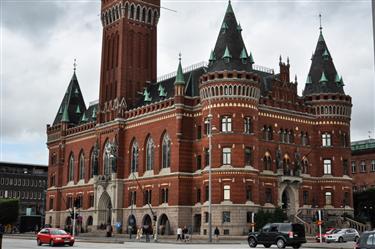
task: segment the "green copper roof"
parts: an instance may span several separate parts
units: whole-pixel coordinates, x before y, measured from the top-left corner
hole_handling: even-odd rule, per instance
[[[63,110],[62,105],[59,110],[59,114],[62,114],[63,112]]]
[[[216,60],[216,56],[214,51],[212,50],[210,54],[210,56],[209,61],[212,62]]]
[[[232,57],[229,51],[228,47],[227,45],[224,53],[224,54],[222,58],[232,58]]]
[[[147,89],[144,89],[143,95],[144,97],[144,102],[149,102],[153,99],[150,97],[150,94]]]
[[[324,60],[328,60],[329,56],[327,49],[326,49],[322,55],[322,56]]]
[[[234,13],[231,3],[231,1],[229,0],[228,5],[226,12],[227,13]]]
[[[319,37],[318,42],[320,42],[324,41],[324,38],[321,30],[320,33]]]
[[[96,108],[95,106],[92,112],[92,118],[94,119],[98,118],[97,117],[96,111],[97,113]]]
[[[310,74],[307,78],[306,83],[307,84],[311,84],[312,82],[312,81]]]
[[[222,25],[221,29],[224,30],[224,31],[228,29],[228,26],[225,21],[224,21]]]
[[[159,97],[166,97],[167,95],[167,94],[164,87],[163,88],[162,84],[159,84],[158,90],[159,92]]]
[[[237,30],[240,32],[242,32],[242,28],[240,22],[237,26]]]
[[[241,52],[240,59],[245,60],[249,57],[248,56],[247,52],[245,48],[243,48]]]
[[[323,71],[321,78],[319,82],[322,83],[327,83],[328,81],[326,77],[324,72]]]
[[[337,74],[336,73],[335,79],[335,83],[341,83],[341,80],[339,75]]]
[[[174,84],[177,85],[175,84],[180,84],[184,85],[185,83],[183,72],[181,64],[181,56],[179,59],[179,64],[178,66],[176,78]]]
[[[80,107],[81,106],[77,105],[76,112],[78,114],[82,113],[81,112]]]
[[[81,119],[82,122],[87,122],[88,120],[88,119],[85,114],[86,113],[84,113]]]
[[[255,63],[253,57],[252,53],[250,51],[249,59],[251,64],[254,64]]]
[[[66,105],[63,112],[63,116],[61,122],[70,122],[69,117],[68,111],[68,107]]]

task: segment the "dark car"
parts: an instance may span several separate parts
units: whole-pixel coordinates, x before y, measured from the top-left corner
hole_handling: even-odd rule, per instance
[[[250,247],[254,248],[259,244],[263,244],[267,248],[271,247],[271,245],[276,244],[278,248],[284,248],[287,246],[291,246],[294,248],[300,248],[303,243],[306,243],[305,233],[304,226],[300,224],[286,223],[271,223],[273,224],[268,224],[263,227],[259,232],[249,233],[248,238],[248,242]]]
[[[51,228],[43,228],[37,235],[37,243],[39,247],[43,244],[49,244],[50,246],[61,245],[66,245],[73,246],[75,240],[73,236],[61,229]]]
[[[375,231],[370,231],[372,232],[364,232],[361,236],[360,238],[357,242],[354,248],[357,249],[375,249]]]

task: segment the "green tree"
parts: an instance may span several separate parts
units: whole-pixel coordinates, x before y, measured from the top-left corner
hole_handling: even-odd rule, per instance
[[[19,200],[17,199],[0,199],[0,224],[11,224],[15,222],[16,222],[17,219],[19,214]]]
[[[268,223],[281,223],[287,220],[287,216],[283,209],[279,208],[279,207],[272,211],[273,212],[269,211],[260,210],[256,213],[255,217],[255,221],[256,225],[255,226],[255,230],[257,231],[262,228],[262,227]]]

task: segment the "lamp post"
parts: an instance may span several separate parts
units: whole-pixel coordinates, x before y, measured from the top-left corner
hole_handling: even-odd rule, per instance
[[[208,138],[209,142],[209,209],[209,221],[209,242],[212,243],[212,120],[211,107],[209,103],[209,116],[208,114],[209,130]]]

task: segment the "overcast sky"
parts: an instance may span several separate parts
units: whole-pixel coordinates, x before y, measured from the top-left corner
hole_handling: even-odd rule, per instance
[[[48,153],[46,146],[46,124],[52,123],[69,82],[73,71],[73,59],[77,59],[77,76],[87,105],[98,98],[102,28],[99,18],[101,1],[55,0],[1,0],[1,49],[0,54],[1,58],[0,149],[0,161],[5,161],[48,164]],[[279,71],[278,60],[280,54],[285,58],[290,56],[291,76],[298,75],[299,94],[301,94],[310,65],[311,54],[315,49],[319,33],[319,23],[318,14],[322,12],[323,33],[337,70],[343,77],[345,84],[345,92],[353,97],[353,106],[351,134],[352,140],[367,139],[369,130],[375,138],[375,112],[374,61],[371,10],[371,0],[361,1],[260,1],[232,1],[234,12],[243,29],[243,37],[248,50],[252,52],[256,63]],[[176,11],[162,10],[158,30],[158,76],[177,70],[178,52],[182,52],[182,62],[184,67],[199,62],[208,60],[210,52],[214,47],[227,5],[227,1],[195,1],[161,0],[162,6]]]

